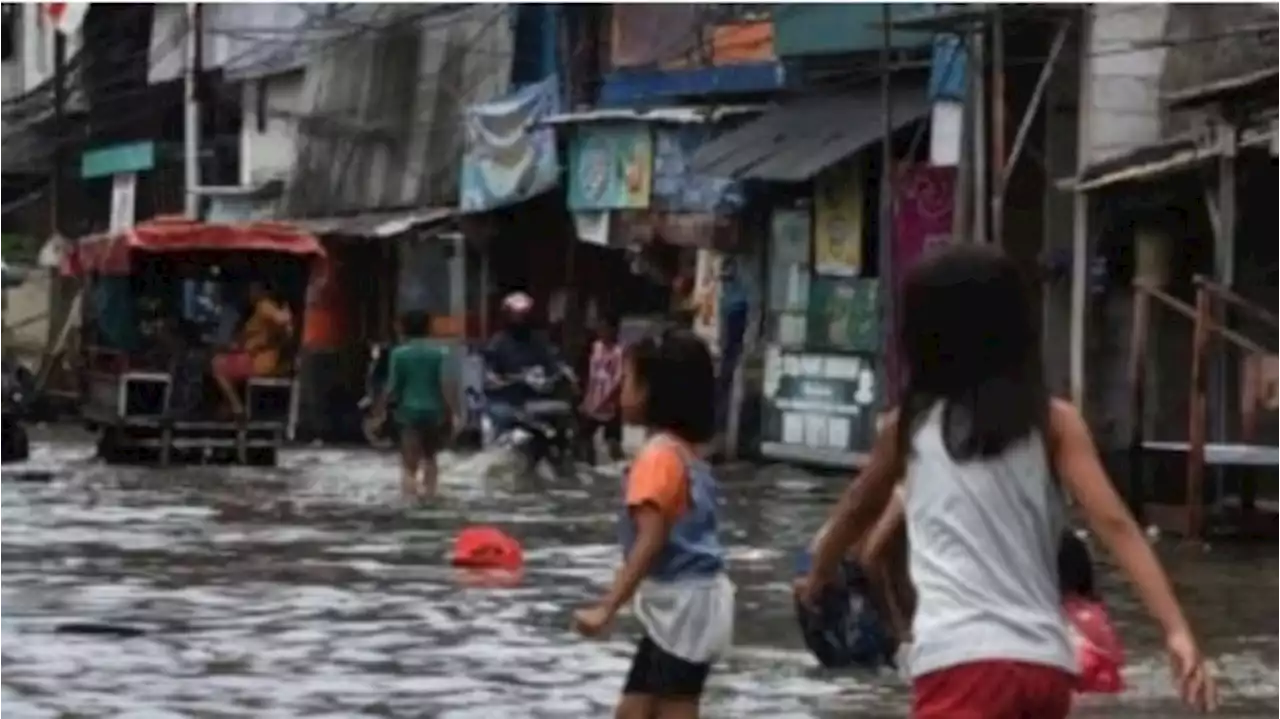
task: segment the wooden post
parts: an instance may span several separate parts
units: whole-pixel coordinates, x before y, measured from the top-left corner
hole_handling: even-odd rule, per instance
[[[893,263],[894,249],[893,206],[896,183],[892,141],[893,129],[893,113],[891,89],[891,6],[885,3],[882,7],[882,42],[880,56],[882,119],[881,167],[878,232],[879,238],[878,268],[881,327],[890,329],[895,321],[893,281],[894,269]],[[895,377],[894,367],[890,363],[894,360],[893,343],[886,338],[892,335],[886,334],[881,353],[885,376]],[[896,382],[878,398],[883,408],[896,400]]]
[[[1199,540],[1203,531],[1203,489],[1205,470],[1207,387],[1205,363],[1209,338],[1210,310],[1208,292],[1203,287],[1197,288],[1196,297],[1192,355],[1189,410],[1187,467],[1185,508],[1186,524],[1186,539]]]
[[[1151,299],[1144,286],[1139,283],[1134,286],[1133,310],[1128,375],[1130,386],[1129,416],[1131,422],[1128,448],[1130,504],[1141,513],[1145,498],[1145,455],[1143,446],[1145,439],[1145,408],[1146,370],[1148,365],[1147,344],[1149,333]]]
[[[1228,290],[1233,289],[1235,271],[1236,197],[1236,128],[1228,122],[1219,128],[1220,151],[1218,165],[1217,208],[1217,229],[1214,246],[1214,280]],[[1227,418],[1228,396],[1227,353],[1220,352],[1209,362],[1210,380],[1210,414],[1213,433],[1218,441],[1227,440],[1228,424]],[[1211,310],[1214,322],[1223,327],[1231,328],[1231,313],[1225,303],[1215,303]]]

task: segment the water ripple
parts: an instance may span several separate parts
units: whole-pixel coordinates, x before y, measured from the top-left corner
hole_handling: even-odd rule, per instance
[[[628,665],[634,627],[627,617],[611,639],[588,643],[569,633],[569,613],[608,584],[618,561],[612,526],[618,491],[617,468],[568,480],[516,482],[494,478],[492,459],[449,460],[438,504],[406,509],[397,504],[396,461],[388,455],[311,448],[286,454],[277,470],[195,468],[165,471],[105,467],[89,460],[84,444],[38,444],[34,461],[61,472],[49,483],[4,481],[2,498],[3,582],[0,653],[3,663],[3,707],[13,717],[438,717],[455,719],[609,716]],[[725,535],[739,596],[737,645],[708,685],[707,716],[794,718],[902,716],[906,689],[892,673],[835,675],[817,670],[795,632],[789,590],[791,549],[805,543],[840,488],[840,482],[774,466],[725,488]],[[1220,548],[1206,555],[1170,554],[1170,566],[1224,681],[1230,716],[1270,717],[1277,709],[1275,551]],[[1178,716],[1156,633],[1127,589],[1108,572],[1104,585],[1129,647],[1128,692],[1119,698],[1087,698],[1078,705],[1080,716]],[[517,584],[457,571],[445,562],[456,529],[475,522],[501,525],[525,543],[527,567]],[[110,623],[146,630],[134,638],[54,633],[59,624],[73,621]]]

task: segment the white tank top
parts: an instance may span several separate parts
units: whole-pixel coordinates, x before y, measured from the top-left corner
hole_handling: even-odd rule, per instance
[[[1016,661],[1056,667],[1075,674],[1077,662],[1068,637],[1057,574],[1057,554],[1064,523],[1063,501],[1049,468],[1044,444],[1038,434],[1014,444],[998,457],[957,464],[946,451],[941,432],[942,404],[935,407],[915,434],[907,464],[905,502],[910,551],[909,570],[919,598],[912,629],[914,642],[907,662],[913,678],[958,665],[981,661]]]

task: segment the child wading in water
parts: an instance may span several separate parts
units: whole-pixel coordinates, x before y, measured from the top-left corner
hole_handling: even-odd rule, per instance
[[[394,418],[400,434],[400,448],[403,467],[402,490],[406,498],[430,498],[435,494],[438,476],[437,454],[449,436],[455,415],[453,406],[454,394],[445,371],[446,352],[428,339],[430,320],[425,312],[409,311],[401,317],[402,342],[392,350],[389,360],[387,384],[383,400],[383,412],[388,401],[394,405]]]
[[[690,331],[671,329],[633,344],[625,354],[620,406],[626,421],[646,427],[651,436],[630,469],[625,486],[625,506],[620,515],[620,538],[625,559],[610,591],[597,606],[574,613],[576,631],[590,638],[604,634],[620,609],[634,596],[634,612],[644,630],[627,677],[616,715],[620,719],[692,719],[699,716],[700,698],[713,661],[727,649],[732,636],[734,588],[725,573],[724,551],[717,536],[717,484],[708,464],[699,458],[695,447],[712,439],[715,424],[714,371],[710,354],[704,343]]]
[[[1136,586],[1139,596],[1162,627],[1180,695],[1189,706],[1213,708],[1217,693],[1194,637],[1151,548],[1107,478],[1084,421],[1073,405],[1049,397],[1042,376],[1039,333],[1029,297],[1016,265],[992,248],[963,244],[934,252],[911,269],[904,282],[899,337],[907,380],[901,404],[879,433],[867,467],[834,510],[831,530],[819,542],[811,572],[796,587],[802,601],[810,604],[831,578],[847,548],[878,521],[903,477],[910,574],[917,596],[908,664],[913,684],[913,716],[922,719],[1056,719],[1068,715],[1078,664],[1063,611],[1056,563],[1066,514],[1062,487],[1079,503],[1092,529]]]
[[[618,404],[622,377],[622,350],[617,341],[617,321],[612,319],[605,319],[600,324],[598,337],[592,344],[587,370],[586,392],[580,409],[581,421],[581,440],[586,462],[596,464],[595,435],[602,429],[611,460],[621,460],[622,422]]]

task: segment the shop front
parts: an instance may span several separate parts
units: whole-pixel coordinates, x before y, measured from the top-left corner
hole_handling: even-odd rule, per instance
[[[923,173],[911,162],[913,146],[929,147],[927,142],[902,141],[898,134],[923,134],[919,123],[929,109],[922,86],[896,90],[893,96],[894,142],[894,214],[888,258],[883,256],[877,219],[879,201],[882,102],[877,91],[808,97],[782,105],[702,148],[694,157],[694,169],[757,182],[764,229],[764,305],[758,451],[766,459],[854,469],[865,463],[875,437],[876,420],[892,400],[891,320],[885,299],[904,266],[950,228],[951,190],[921,181],[934,179],[936,167]],[[831,117],[848,120],[834,126]]]

